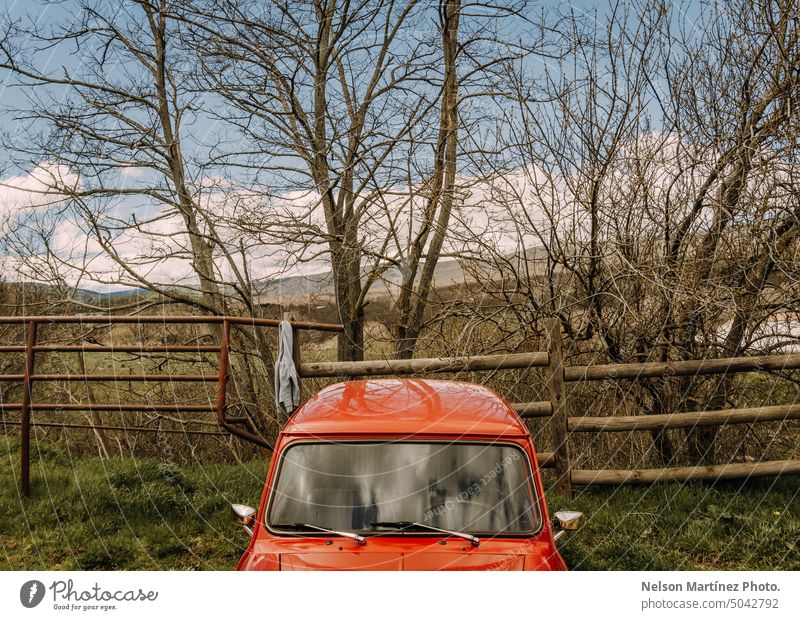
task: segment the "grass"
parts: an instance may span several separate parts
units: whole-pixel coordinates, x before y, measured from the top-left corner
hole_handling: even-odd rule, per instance
[[[209,464],[181,468],[153,460],[116,458],[104,461],[89,457],[74,458],[42,442],[32,446],[32,496],[23,500],[17,490],[18,442],[0,437],[0,568],[6,570],[77,569],[233,569],[247,542],[244,533],[230,521],[229,502],[258,503],[268,463],[264,459],[237,465]],[[800,511],[797,478],[784,479],[752,481],[746,485],[663,484],[647,488],[602,488],[577,492],[572,501],[548,494],[551,513],[559,509],[577,509],[587,513],[586,527],[559,544],[563,555],[572,568],[603,570],[765,569],[800,570]]]
[[[45,444],[32,444],[31,497],[23,500],[18,494],[17,476],[18,444],[16,440],[0,439],[0,570],[76,569],[119,569],[142,570],[173,569],[232,569],[246,546],[246,536],[231,520],[229,503],[236,502],[258,505],[268,463],[265,459],[241,465],[217,464],[178,467],[153,460],[116,458],[105,461],[89,457],[73,458]]]
[[[550,511],[569,509],[583,511],[587,516],[584,528],[578,534],[570,534],[558,547],[571,569],[583,570],[800,570],[800,489],[796,476],[779,478],[719,482],[715,484],[699,483],[666,483],[645,487],[611,487],[577,490],[572,501],[555,495],[548,498]]]

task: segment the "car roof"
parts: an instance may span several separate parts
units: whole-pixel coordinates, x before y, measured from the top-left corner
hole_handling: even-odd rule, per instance
[[[411,436],[440,435],[527,436],[528,432],[521,419],[509,404],[492,390],[473,383],[450,381],[414,379],[353,380],[335,384],[323,389],[301,406],[288,421],[282,430],[283,434],[322,435],[373,435],[386,434]]]

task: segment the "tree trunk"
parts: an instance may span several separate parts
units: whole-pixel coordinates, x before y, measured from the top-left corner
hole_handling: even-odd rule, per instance
[[[401,359],[409,359],[413,357],[417,341],[422,331],[424,315],[432,288],[435,271],[447,232],[455,198],[455,182],[457,167],[458,125],[458,75],[456,63],[458,51],[458,28],[460,9],[460,0],[446,0],[444,7],[442,38],[444,65],[444,78],[437,154],[427,212],[431,215],[426,225],[433,233],[425,258],[419,282],[414,293],[414,280],[428,236],[427,231],[418,238],[416,247],[412,249],[407,273],[403,274],[403,283],[397,305],[399,317],[395,333],[395,344],[396,356]],[[438,207],[438,217],[434,217]]]

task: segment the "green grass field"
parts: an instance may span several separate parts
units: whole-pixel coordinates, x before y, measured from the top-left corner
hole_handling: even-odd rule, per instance
[[[18,442],[7,438],[0,440],[0,568],[7,570],[76,569],[232,569],[247,543],[245,534],[230,521],[229,502],[258,503],[268,462],[255,460],[241,465],[208,464],[181,468],[151,460],[117,458],[106,461],[88,457],[75,458],[46,445],[32,446],[32,497],[24,500],[19,497],[17,484]],[[662,570],[707,569],[800,569],[800,492],[797,478],[755,480],[742,488],[739,484],[667,484],[646,488],[604,488],[580,492],[571,500],[549,495],[550,509],[569,508],[583,510],[587,516],[586,527],[559,544],[570,567],[587,570],[657,569]]]
[[[31,498],[23,500],[19,497],[16,479],[18,452],[18,440],[1,439],[0,447],[0,568],[16,570],[31,569],[232,569],[247,544],[245,533],[232,523],[229,502],[258,503],[267,469],[268,461],[254,461],[243,465],[213,464],[181,468],[152,460],[115,458],[107,461],[89,457],[73,458],[46,445],[32,443]]]
[[[721,482],[710,484],[696,482],[685,484],[665,483],[647,487],[602,487],[576,491],[574,499],[569,500],[556,496],[549,497],[549,510],[568,509],[582,510],[588,517],[584,529],[560,544],[561,553],[571,568],[584,570],[800,570],[800,489],[797,476],[780,478]]]

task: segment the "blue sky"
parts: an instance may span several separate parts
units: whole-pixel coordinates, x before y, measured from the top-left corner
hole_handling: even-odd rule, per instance
[[[80,4],[72,0],[64,0],[57,2],[24,2],[15,0],[4,4],[5,13],[13,19],[30,19],[40,26],[49,26],[68,23],[78,18],[77,8]],[[563,13],[574,11],[580,14],[598,13],[598,23],[602,24],[604,15],[611,11],[612,4],[608,2],[551,2],[531,2],[528,6],[528,11],[535,16],[541,11]],[[8,75],[1,75],[3,86],[0,92],[0,109],[2,113],[3,129],[6,134],[14,132],[15,125],[10,116],[10,109],[27,107],[29,94],[22,89],[7,87]],[[73,54],[73,44],[64,44],[58,48],[54,48],[35,57],[36,64],[46,71],[55,72],[62,66],[71,71],[76,69],[81,61],[80,55]],[[196,140],[192,148],[193,136],[205,137],[222,128],[206,116],[199,116],[195,123],[185,128],[183,133],[184,149],[198,148]],[[135,214],[140,220],[158,213],[158,206],[129,199],[117,203],[115,207],[116,213],[128,216]],[[0,159],[0,179],[7,180],[10,176],[27,174],[41,162],[31,161],[24,165],[22,170],[9,166],[9,159],[7,155]],[[676,15],[689,22],[693,19],[692,10],[676,11]],[[529,61],[528,69],[536,72],[538,60]],[[80,225],[63,234],[80,235]],[[116,6],[113,0],[109,0],[108,6]],[[697,4],[687,3],[690,9]],[[226,169],[225,174],[235,174]]]

